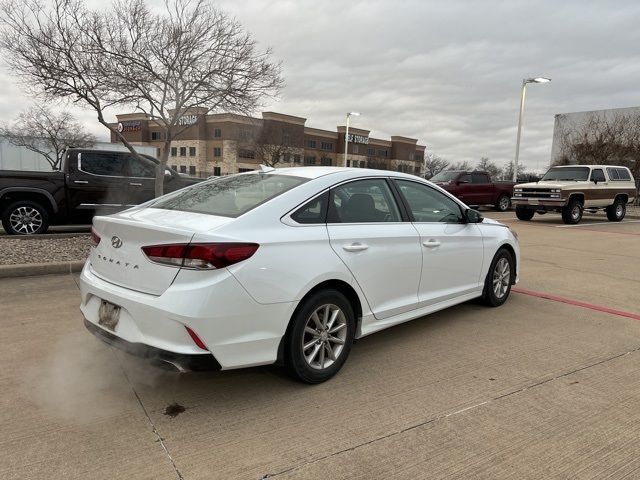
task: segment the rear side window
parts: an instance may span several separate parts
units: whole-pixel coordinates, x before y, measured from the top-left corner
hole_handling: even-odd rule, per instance
[[[94,152],[80,152],[78,159],[78,166],[80,170],[90,174],[106,176],[125,176],[125,155],[118,153]]]
[[[457,180],[457,182],[462,183],[471,183],[471,175],[469,174],[463,174],[465,175],[461,175]]]
[[[487,175],[482,173],[473,173],[472,176],[472,183],[476,184],[480,184],[489,183],[489,180]]]
[[[350,182],[339,186],[332,190],[329,204],[328,223],[368,223],[391,222],[401,222],[401,217],[391,191],[385,179],[367,179]]]
[[[142,177],[151,178],[155,177],[156,164],[150,160],[146,159],[139,159],[131,155],[127,158],[129,170],[129,176],[134,177]]]
[[[629,181],[631,180],[631,176],[628,170],[623,168],[617,169],[619,171],[618,172],[620,180]]]
[[[149,206],[152,208],[167,209],[229,217],[235,218],[291,189],[309,180],[305,178],[274,174],[246,174],[242,175],[232,175],[203,182],[160,198],[154,203]]]
[[[303,224],[322,224],[326,222],[326,217],[329,194],[328,192],[311,200],[304,205],[291,215],[291,218],[298,223]]]
[[[613,181],[621,179],[619,177],[619,169],[615,168],[607,168],[607,172],[610,180],[611,180]]]

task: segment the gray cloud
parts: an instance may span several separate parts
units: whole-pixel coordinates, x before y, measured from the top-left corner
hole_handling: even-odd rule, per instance
[[[554,113],[639,105],[636,83],[640,73],[640,55],[637,49],[640,32],[635,25],[640,17],[640,3],[629,1],[459,1],[437,2],[430,1],[248,0],[222,0],[217,4],[239,20],[264,45],[273,47],[274,55],[283,61],[287,85],[280,99],[265,108],[306,117],[310,126],[332,129],[343,122],[345,112],[353,109],[363,113],[353,125],[372,130],[372,136],[385,137],[396,134],[416,137],[432,151],[454,161],[476,160],[485,155],[502,164],[514,156],[520,82],[523,77],[545,75],[554,78],[550,84],[529,86],[520,158],[530,168],[544,168],[549,161]],[[0,98],[0,117],[11,118],[27,102],[4,68]],[[81,117],[98,135],[106,136],[91,112],[81,111]]]

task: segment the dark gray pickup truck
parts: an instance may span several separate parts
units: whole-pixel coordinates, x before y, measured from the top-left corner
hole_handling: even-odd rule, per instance
[[[158,160],[148,156],[140,159],[127,152],[81,149],[68,149],[60,171],[46,172],[16,171],[0,171],[0,212],[3,228],[8,234],[21,235],[45,233],[50,225],[73,224],[88,224],[95,214],[111,214],[154,198],[155,171]],[[184,176],[167,167],[165,174],[164,192],[168,193],[200,181],[200,179]]]

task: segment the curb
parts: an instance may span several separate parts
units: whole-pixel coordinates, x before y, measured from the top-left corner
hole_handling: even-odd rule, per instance
[[[66,274],[80,272],[85,264],[84,260],[80,261],[74,261],[50,263],[19,264],[11,265],[0,265],[0,279],[31,276],[35,276],[57,274]]]
[[[59,239],[76,237],[81,236],[89,236],[91,232],[76,232],[74,233],[55,233],[49,234],[27,235],[14,235],[0,234],[0,239],[8,239],[27,240],[50,239]]]

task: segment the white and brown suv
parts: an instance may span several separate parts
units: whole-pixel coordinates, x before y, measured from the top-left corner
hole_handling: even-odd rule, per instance
[[[514,187],[512,203],[516,208],[516,215],[518,219],[527,221],[532,219],[535,213],[560,212],[565,223],[576,224],[580,222],[584,211],[593,212],[605,210],[610,221],[621,221],[626,213],[626,205],[634,201],[636,194],[636,186],[632,175],[628,168],[620,166],[600,165],[571,165],[551,167],[539,182],[519,184]]]

